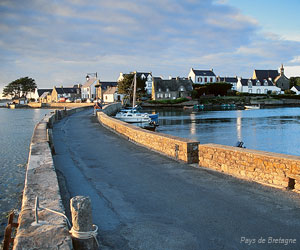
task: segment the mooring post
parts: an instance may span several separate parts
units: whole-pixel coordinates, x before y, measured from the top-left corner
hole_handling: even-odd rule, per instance
[[[71,214],[72,218],[72,222],[73,226],[71,230],[74,250],[84,250],[82,249],[90,250],[94,250],[98,249],[98,243],[96,238],[97,232],[97,226],[93,225],[92,220],[92,212],[91,201],[89,197],[81,196],[74,196],[70,201]]]

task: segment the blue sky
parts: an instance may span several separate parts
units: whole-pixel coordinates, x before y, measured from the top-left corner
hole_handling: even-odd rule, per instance
[[[87,72],[97,72],[102,81],[116,81],[120,72],[141,71],[152,72],[154,76],[187,76],[191,67],[198,69],[214,69],[215,75],[251,77],[254,69],[278,69],[282,62],[286,67],[286,75],[300,75],[300,22],[296,12],[300,10],[300,1],[294,0],[281,1],[277,0],[162,0],[158,1],[150,0],[63,0],[59,1],[33,0],[0,0],[0,89],[8,83],[20,77],[28,76],[34,78],[40,88],[83,83]]]

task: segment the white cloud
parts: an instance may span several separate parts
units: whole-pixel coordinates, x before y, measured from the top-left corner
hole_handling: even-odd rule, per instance
[[[296,66],[284,66],[285,71],[285,75],[288,77],[296,77],[296,76],[300,77],[300,65]]]

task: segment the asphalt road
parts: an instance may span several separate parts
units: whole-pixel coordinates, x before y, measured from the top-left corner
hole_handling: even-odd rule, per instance
[[[300,195],[288,191],[284,191],[241,180],[209,170],[178,162],[130,142],[101,126],[92,115],[92,111],[88,110],[75,114],[60,121],[54,127],[54,142],[56,154],[54,160],[58,172],[64,199],[78,195],[90,196],[92,202],[94,223],[99,226],[99,237],[102,249],[205,249],[300,249]]]

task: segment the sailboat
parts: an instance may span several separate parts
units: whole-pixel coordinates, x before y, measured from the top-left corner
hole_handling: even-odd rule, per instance
[[[136,73],[135,71],[133,82],[134,80],[133,88],[134,86],[133,93],[133,104],[132,108],[127,109],[123,109],[119,112],[117,113],[115,117],[125,122],[132,123],[144,123],[142,124],[146,125],[141,127],[154,126],[154,127],[158,126],[158,114],[156,114],[142,113],[138,111],[136,103],[136,88],[137,82],[136,77]]]

